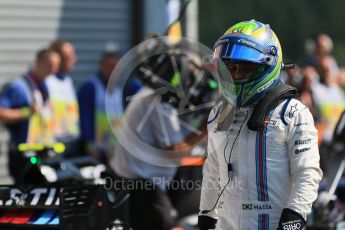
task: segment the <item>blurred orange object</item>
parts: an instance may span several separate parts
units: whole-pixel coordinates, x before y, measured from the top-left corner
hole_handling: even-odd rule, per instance
[[[203,157],[190,156],[182,158],[180,162],[181,166],[202,166],[204,164],[205,158]]]
[[[320,124],[315,124],[315,126],[318,132],[318,146],[320,147],[321,144],[323,139],[325,128],[326,130],[327,125],[323,123],[318,123]]]

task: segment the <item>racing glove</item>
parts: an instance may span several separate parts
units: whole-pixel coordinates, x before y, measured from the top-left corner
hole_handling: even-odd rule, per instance
[[[200,230],[204,230],[215,229],[217,221],[218,220],[211,217],[204,215],[199,215],[198,218],[198,227]]]
[[[292,229],[297,230],[302,230],[306,224],[306,222],[302,216],[298,213],[290,209],[286,208],[285,207],[282,212],[279,223],[279,226],[277,230],[288,230]]]

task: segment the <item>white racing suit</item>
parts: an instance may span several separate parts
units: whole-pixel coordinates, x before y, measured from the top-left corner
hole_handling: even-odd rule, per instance
[[[318,186],[322,176],[322,172],[319,166],[319,157],[317,131],[314,126],[313,118],[308,108],[296,99],[287,99],[278,105],[265,119],[265,125],[258,131],[248,130],[247,123],[254,108],[240,108],[236,110],[233,122],[227,131],[217,131],[217,126],[222,104],[221,102],[211,111],[208,122],[208,156],[203,171],[203,182],[200,207],[201,211],[209,210],[206,215],[218,218],[216,229],[233,230],[252,230],[256,229],[263,230],[277,230],[282,208],[289,208],[300,214],[306,219],[307,213],[311,210],[312,202],[317,198]],[[230,160],[232,167],[232,177],[228,172],[228,164]]]

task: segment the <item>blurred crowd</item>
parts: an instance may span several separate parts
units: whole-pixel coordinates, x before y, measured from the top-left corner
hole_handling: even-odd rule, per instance
[[[10,134],[9,149],[9,172],[16,182],[21,182],[21,173],[25,165],[25,160],[19,152],[18,147],[20,143],[35,144],[39,143],[48,146],[61,141],[66,147],[64,154],[67,157],[89,154],[104,162],[108,159],[114,148],[115,138],[108,123],[105,106],[106,87],[111,74],[119,59],[117,53],[104,53],[99,62],[99,69],[91,76],[86,76],[85,80],[77,90],[71,76],[76,60],[76,56],[73,44],[64,40],[53,41],[48,47],[37,52],[31,69],[17,78],[3,86],[0,97],[0,120],[8,129]],[[138,89],[139,85],[130,85],[129,91]],[[110,100],[116,100],[113,95]]]
[[[331,38],[326,34],[319,34],[313,41],[313,47],[307,55],[303,63],[295,68],[287,71],[283,77],[284,81],[293,86],[299,89],[299,99],[307,106],[308,106],[314,117],[316,127],[318,130],[320,154],[321,156],[321,166],[325,173],[327,172],[328,162],[332,148],[332,140],[335,126],[345,108],[345,68],[338,65],[337,61],[332,54],[333,48],[333,43]]]

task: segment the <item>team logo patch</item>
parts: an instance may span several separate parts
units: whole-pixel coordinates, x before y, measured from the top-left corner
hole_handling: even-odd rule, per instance
[[[252,204],[242,204],[242,210],[252,210]]]
[[[271,125],[275,126],[277,123],[277,121],[273,120],[271,120],[267,115],[264,119],[263,124],[265,126]]]
[[[224,202],[219,202],[217,209],[218,207],[218,209],[222,209],[223,207]]]
[[[294,125],[296,127],[308,125],[308,123],[298,123]]]
[[[265,210],[272,209],[272,206],[269,204],[242,204],[242,210]]]
[[[311,143],[311,139],[308,139],[304,140],[297,140],[295,141],[295,145],[301,145],[310,144]]]
[[[256,47],[256,44],[255,43],[242,38],[243,39],[239,39],[238,42],[249,46],[252,47]]]
[[[289,118],[292,118],[293,117],[295,112],[298,111],[297,106],[297,102],[295,105],[291,106],[289,113]]]
[[[310,150],[310,148],[305,148],[301,149],[296,149],[295,152],[296,155]]]

